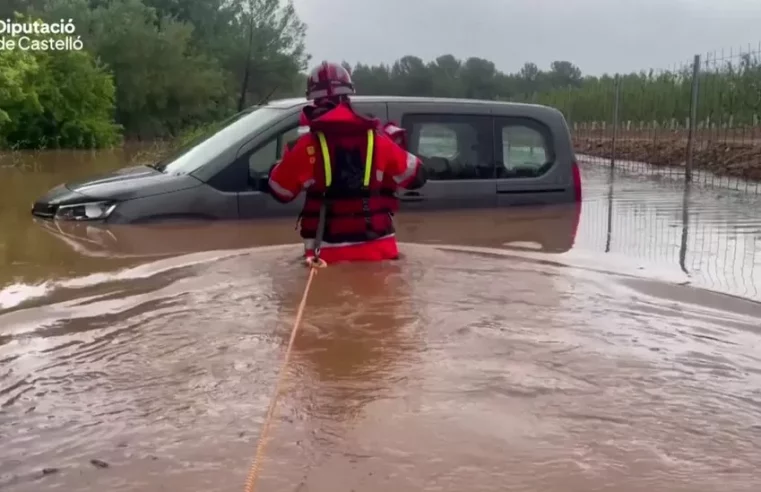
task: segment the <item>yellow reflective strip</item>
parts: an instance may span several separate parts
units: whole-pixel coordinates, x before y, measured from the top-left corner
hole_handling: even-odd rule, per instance
[[[369,187],[371,175],[373,161],[374,145],[374,130],[368,130],[368,136],[367,151],[365,167],[364,180],[364,187]]]
[[[325,136],[323,132],[317,132],[322,154],[325,174],[325,184],[326,188],[331,186],[332,181],[332,169],[329,152]]]

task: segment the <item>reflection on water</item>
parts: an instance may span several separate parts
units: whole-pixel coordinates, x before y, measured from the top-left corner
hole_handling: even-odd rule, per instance
[[[405,259],[395,264],[335,267],[318,275],[262,477],[261,490],[416,490],[434,487],[449,491],[477,486],[479,490],[611,490],[752,491],[756,485],[761,438],[761,361],[757,350],[759,309],[749,304],[747,314],[679,303],[682,287],[667,286],[654,297],[647,281],[546,264],[509,251],[502,253],[445,252],[431,246],[409,245]],[[234,490],[243,480],[304,280],[304,270],[292,260],[299,248],[287,247],[200,255],[148,263],[141,268],[60,286],[54,301],[0,315],[5,338],[0,346],[3,373],[0,377],[1,478],[9,490]],[[110,463],[108,470],[91,466],[92,458]],[[43,467],[56,467],[59,473],[43,476]]]
[[[388,397],[394,381],[404,378],[410,369],[412,353],[418,351],[419,334],[415,333],[418,314],[409,301],[411,288],[399,264],[371,266],[351,265],[321,272],[320,283],[332,288],[315,290],[309,299],[310,305],[308,320],[304,330],[295,342],[294,351],[303,360],[305,372],[300,379],[307,377],[309,386],[313,388],[307,403],[312,418],[320,419],[322,428],[331,423],[341,424],[358,419],[365,403]],[[283,294],[283,298],[289,300],[292,308],[296,308],[303,292],[299,284],[296,289]]]
[[[615,164],[616,171],[641,178],[647,176],[659,180],[668,180],[678,185],[685,181],[685,167],[654,165],[645,162],[616,159]],[[745,194],[761,194],[761,182],[748,180],[729,176],[724,176],[698,169],[692,169],[692,181],[693,185],[715,188],[722,188],[741,192]],[[586,165],[593,165],[606,167],[610,166],[610,159],[581,154],[577,154],[577,159]]]
[[[30,222],[32,204],[35,199],[58,184],[108,172],[123,166],[127,163],[138,163],[152,160],[155,149],[148,147],[126,147],[119,150],[91,152],[76,151],[34,152],[6,154],[0,153],[0,182],[2,186],[0,199],[0,285],[5,285],[15,280],[29,279],[36,282],[47,278],[72,275],[77,273],[78,253],[71,248],[51,243],[49,235]],[[109,268],[109,263],[101,262],[99,268]]]
[[[586,198],[577,240],[577,248],[584,250],[601,251],[648,263],[679,267],[694,285],[761,301],[761,218],[757,212],[761,206],[761,197],[736,191],[683,186],[678,183],[656,181],[613,173],[601,166],[590,165],[584,168]]]
[[[404,257],[397,262],[335,266],[319,273],[311,293],[263,471],[260,490],[333,491],[454,490],[575,492],[604,491],[756,492],[761,477],[761,317],[758,243],[761,226],[756,198],[612,174],[604,167],[584,166],[585,200],[581,212],[575,207],[399,215]],[[305,281],[293,220],[220,224],[95,228],[82,224],[34,223],[27,212],[31,198],[64,179],[64,173],[25,174],[0,169],[0,182],[11,172],[15,184],[0,200],[0,220],[8,232],[0,240],[0,489],[18,492],[56,490],[205,491],[241,490]],[[93,458],[108,463],[108,469],[92,465]]]
[[[698,188],[687,189],[679,182],[656,180],[612,173],[604,166],[588,164],[583,166],[585,199],[579,221],[578,210],[571,206],[530,209],[470,211],[461,213],[403,214],[398,217],[400,239],[405,241],[435,244],[459,244],[518,249],[533,249],[549,253],[571,252],[571,256],[592,256],[604,253],[614,261],[643,262],[682,269],[691,284],[761,301],[761,219],[756,212],[761,204],[761,197],[730,190]],[[67,164],[76,171],[58,172],[52,164],[44,173],[0,168],[0,181],[11,183],[6,194],[0,195],[0,221],[6,233],[0,236],[0,290],[0,306],[9,305],[8,296],[22,299],[28,285],[87,272],[131,266],[150,258],[197,251],[290,243],[298,240],[292,219],[238,223],[177,224],[158,226],[114,227],[107,229],[84,224],[63,224],[31,220],[28,206],[32,199],[57,183],[93,173],[100,160],[90,158]],[[119,159],[111,156],[103,160],[115,167]]]

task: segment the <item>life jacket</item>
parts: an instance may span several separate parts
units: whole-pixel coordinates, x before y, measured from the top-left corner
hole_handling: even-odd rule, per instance
[[[378,179],[375,167],[375,130],[370,128],[367,132],[367,147],[363,163],[358,149],[334,148],[336,167],[333,163],[325,134],[319,130],[312,133],[318,142],[324,170],[324,180],[318,180],[307,189],[305,202],[301,215],[301,236],[306,239],[318,238],[319,221],[312,220],[307,224],[302,220],[307,217],[319,219],[320,209],[325,206],[325,217],[324,230],[321,238],[324,243],[357,243],[370,241],[395,233],[392,217],[399,206],[394,189],[384,188],[382,179]]]

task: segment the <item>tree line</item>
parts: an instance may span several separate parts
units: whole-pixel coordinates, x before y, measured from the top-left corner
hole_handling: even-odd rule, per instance
[[[427,63],[415,56],[407,56],[389,65],[370,66],[361,64],[351,67],[354,82],[363,93],[377,95],[385,94],[472,98],[545,104],[560,109],[571,123],[613,122],[614,104],[618,97],[618,120],[684,126],[691,114],[693,82],[693,68],[690,63],[677,70],[643,71],[620,75],[584,76],[578,67],[567,61],[553,61],[548,70],[542,70],[533,63],[527,63],[516,73],[503,73],[490,61],[479,58],[460,60],[451,55],[444,55]],[[701,63],[698,70],[697,120],[704,124],[731,125],[756,125],[761,114],[761,59],[758,54],[745,53],[730,61]]]
[[[44,50],[0,49],[0,145],[7,148],[103,147],[116,144],[123,139],[152,140],[172,137],[183,131],[223,118],[232,112],[266,98],[294,95],[300,91],[308,58],[304,44],[305,27],[290,3],[277,0],[7,0],[0,5],[0,22],[22,24],[38,21],[48,23],[71,22],[76,30],[71,34],[35,34],[27,36],[43,40],[74,37],[81,42],[81,50]],[[21,36],[12,36],[0,29],[0,39],[20,41]]]
[[[0,148],[95,148],[115,145],[124,140],[154,140],[171,138],[215,122],[243,108],[273,98],[303,95],[306,69],[310,60],[304,41],[306,27],[290,3],[279,0],[7,0],[0,7],[0,19],[19,24],[35,21],[73,25],[74,33],[34,34],[30,38],[63,40],[75,37],[82,49],[49,51],[0,48]],[[615,94],[619,94],[619,117],[624,120],[683,124],[690,115],[692,68],[672,71],[631,73],[617,77],[584,75],[579,67],[568,61],[554,61],[546,70],[527,62],[517,73],[500,72],[492,61],[474,57],[462,60],[448,54],[429,61],[410,55],[386,65],[347,64],[359,93],[374,95],[406,95],[473,98],[546,104],[559,108],[572,123],[612,121]],[[698,118],[714,122],[755,123],[761,108],[761,61],[747,53],[735,63],[701,70]],[[13,38],[1,30],[0,40]]]

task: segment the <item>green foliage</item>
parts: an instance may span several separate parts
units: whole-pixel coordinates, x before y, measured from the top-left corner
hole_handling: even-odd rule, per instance
[[[465,60],[460,60],[447,53],[428,63],[415,56],[406,56],[390,65],[369,66],[359,63],[352,69],[352,76],[359,92],[366,94],[412,95],[421,96],[476,98],[492,100],[529,100],[533,95],[553,90],[580,87],[583,82],[580,70],[568,61],[554,61],[549,71],[541,71],[534,64],[526,63],[519,73],[506,74],[499,71],[492,62],[481,58],[472,57]]]
[[[114,145],[119,139],[119,127],[112,122],[114,104],[114,86],[111,76],[94,59],[89,53],[82,51],[36,51],[15,49],[0,51],[0,109],[0,145],[17,148],[93,148]],[[17,22],[27,22],[35,19],[17,15]],[[58,36],[33,35],[38,39]]]
[[[186,126],[222,116],[229,104],[225,91],[225,79],[218,62],[191,46],[193,27],[159,14],[138,0],[125,0],[84,12],[75,18],[88,20],[87,44],[112,70],[116,81],[118,102],[116,119],[127,128],[128,136],[151,139],[175,133]]]
[[[0,8],[0,18],[11,16],[14,10],[51,22],[72,19],[85,48],[81,52],[0,50],[0,147],[104,147],[125,139],[182,141],[243,108],[272,98],[304,95],[304,71],[309,60],[304,44],[305,26],[299,19],[290,0],[7,0]],[[359,94],[455,97],[542,103],[559,108],[572,123],[612,121],[616,80],[613,76],[586,76],[570,61],[556,61],[544,70],[529,62],[515,73],[502,73],[491,61],[474,57],[463,60],[444,54],[430,62],[408,55],[391,64],[374,66],[359,63],[351,69]],[[761,60],[745,54],[732,65],[712,66],[701,71],[698,114],[701,124],[743,125],[756,124],[761,107]],[[688,64],[684,70],[628,74],[618,77],[620,93],[619,119],[626,121],[684,125],[690,115],[692,74]]]
[[[554,61],[548,70],[542,70],[532,63],[526,63],[518,73],[506,74],[498,71],[491,62],[478,58],[461,61],[450,55],[444,55],[428,63],[416,57],[406,56],[391,65],[372,66],[357,64],[352,72],[358,91],[367,94],[422,95],[472,98],[539,103],[559,108],[571,122],[612,122],[616,85],[616,78],[609,75],[583,77],[579,68],[566,61]],[[707,64],[699,75],[698,119],[702,124],[741,125],[756,124],[761,110],[761,59],[746,53],[738,57],[735,63]],[[687,64],[683,70],[628,74],[619,76],[620,92],[619,118],[625,121],[685,125],[690,115],[692,83],[692,68]]]
[[[1,8],[9,16],[11,7],[51,23],[72,19],[84,46],[83,51],[40,51],[0,50],[0,148],[99,147],[115,144],[121,131],[126,139],[168,139],[229,116],[241,105],[246,106],[266,98],[291,96],[302,92],[303,70],[308,59],[304,47],[305,26],[298,18],[290,1],[266,0],[15,0]]]
[[[0,51],[0,102],[0,140],[4,137],[10,129],[14,127],[14,123],[9,112],[14,113],[21,110],[37,112],[42,110],[36,94],[26,88],[32,85],[35,76],[39,70],[37,60],[31,53],[22,51],[16,52],[5,51]]]
[[[711,64],[701,70],[698,77],[697,120],[700,125],[711,124],[729,126],[756,125],[761,108],[761,62],[755,57],[746,54],[738,58],[737,62],[715,66]],[[678,71],[668,71],[631,74],[619,76],[619,120],[626,121],[653,123],[686,127],[690,118],[693,80],[691,67]],[[616,82],[612,77],[590,78],[584,79],[581,87],[571,90],[553,90],[536,96],[535,101],[557,107],[563,111],[569,119],[578,122],[595,122],[612,121]]]

